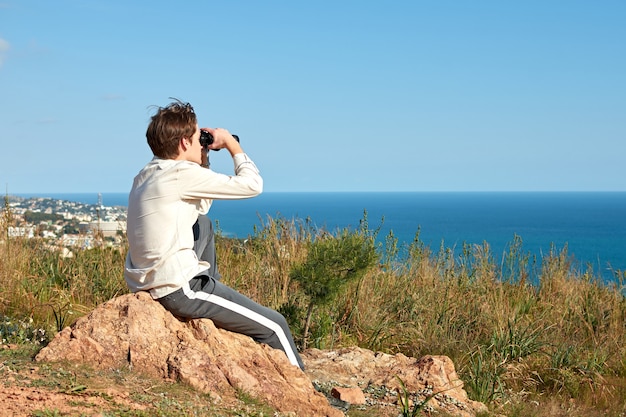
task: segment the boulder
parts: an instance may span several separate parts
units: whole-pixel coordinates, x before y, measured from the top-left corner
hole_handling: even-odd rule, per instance
[[[51,342],[36,356],[35,360],[48,362],[67,361],[86,363],[96,368],[111,369],[130,367],[136,372],[166,379],[180,380],[218,400],[235,398],[239,389],[263,401],[281,412],[304,416],[342,416],[343,412],[329,405],[326,397],[315,389],[307,375],[297,367],[292,365],[282,351],[255,342],[249,337],[216,328],[211,320],[201,319],[180,321],[144,292],[120,296],[102,304],[91,312],[57,334]]]
[[[50,362],[62,361],[81,362],[100,369],[114,369],[129,367],[136,372],[159,378],[179,380],[211,396],[213,400],[227,403],[236,398],[238,392],[242,391],[266,403],[282,413],[291,413],[300,416],[343,416],[342,407],[328,403],[336,398],[342,403],[351,402],[354,406],[379,408],[381,415],[398,415],[398,396],[405,392],[415,402],[434,395],[428,402],[429,407],[444,409],[451,414],[466,417],[475,416],[477,412],[487,410],[483,404],[469,400],[455,371],[453,362],[445,356],[428,356],[418,359],[408,357],[401,354],[389,355],[355,347],[329,351],[310,349],[301,353],[306,367],[304,372],[291,364],[283,352],[255,342],[250,337],[216,328],[210,319],[180,320],[166,310],[146,292],[120,296],[100,305],[89,314],[79,319],[71,326],[64,329],[36,356],[35,360]],[[399,384],[399,378],[404,385],[404,392]]]

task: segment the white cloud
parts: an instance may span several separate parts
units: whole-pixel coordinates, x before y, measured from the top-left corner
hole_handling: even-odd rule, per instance
[[[6,56],[6,52],[10,49],[10,45],[9,42],[2,38],[0,38],[0,66],[1,68],[3,64]]]

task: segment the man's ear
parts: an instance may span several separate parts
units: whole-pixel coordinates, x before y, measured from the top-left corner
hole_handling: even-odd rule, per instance
[[[189,139],[184,137],[183,136],[180,140],[180,141],[179,145],[182,150],[185,151],[189,148],[191,144]]]

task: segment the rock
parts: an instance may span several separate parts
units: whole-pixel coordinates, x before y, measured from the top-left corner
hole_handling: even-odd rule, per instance
[[[36,357],[36,361],[62,361],[81,362],[100,369],[132,368],[136,372],[166,379],[180,380],[211,396],[213,400],[227,404],[236,399],[238,391],[243,391],[283,413],[290,413],[300,416],[317,416],[340,417],[350,404],[357,406],[377,407],[379,416],[398,416],[399,377],[413,401],[422,401],[430,394],[436,394],[428,403],[429,407],[443,409],[452,415],[463,417],[473,417],[477,412],[487,410],[483,404],[469,400],[455,371],[453,362],[445,356],[428,356],[418,359],[408,357],[401,354],[389,355],[355,347],[331,351],[312,349],[302,352],[306,373],[292,365],[282,351],[255,342],[249,337],[216,328],[211,320],[201,319],[182,321],[172,315],[146,293],[122,295],[105,303],[60,332]]]
[[[100,305],[88,315],[81,318],[58,334],[36,357],[35,361],[70,361],[86,363],[98,368],[106,369],[130,366],[137,372],[162,378],[180,380],[203,392],[211,394],[211,398],[224,401],[236,398],[239,389],[263,401],[281,412],[304,416],[323,416],[334,417],[343,416],[342,412],[330,406],[324,395],[316,391],[307,375],[297,367],[292,366],[283,352],[255,342],[249,337],[216,328],[210,319],[197,319],[184,322],[177,319],[145,292],[120,296]]]
[[[447,356],[425,356],[418,359],[399,354],[392,355],[374,352],[356,347],[330,351],[311,349],[301,353],[307,367],[306,372],[317,385],[326,386],[358,387],[365,393],[367,405],[387,406],[398,403],[398,394],[405,395],[397,378],[401,379],[405,389],[413,401],[422,401],[434,394],[427,404],[430,408],[443,410],[455,416],[472,417],[477,413],[488,411],[484,404],[470,400],[463,388],[463,383],[456,373],[453,362]]]
[[[360,388],[356,387],[333,387],[331,391],[331,395],[335,398],[339,399],[348,403],[358,405],[366,404],[365,396]]]

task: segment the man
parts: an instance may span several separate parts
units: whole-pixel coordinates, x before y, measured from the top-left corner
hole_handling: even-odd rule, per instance
[[[242,199],[256,196],[262,192],[263,182],[256,165],[243,151],[238,141],[225,129],[202,129],[213,136],[213,142],[206,150],[200,143],[201,133],[194,110],[188,103],[177,101],[158,109],[147,129],[146,138],[155,157],[136,175],[129,197],[127,228],[129,250],[125,265],[125,279],[132,292],[147,291],[167,309],[178,317],[193,318],[209,318],[220,328],[250,336],[255,340],[284,351],[291,363],[304,369],[285,318],[276,311],[260,305],[220,282],[215,257],[212,226],[206,215],[213,201],[221,199]],[[234,161],[235,176],[228,176],[208,169],[208,149],[217,150],[225,148],[229,151]]]

